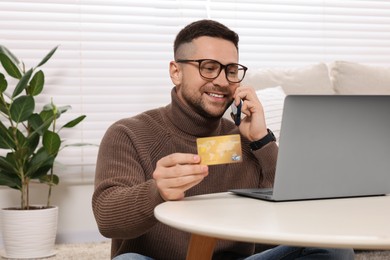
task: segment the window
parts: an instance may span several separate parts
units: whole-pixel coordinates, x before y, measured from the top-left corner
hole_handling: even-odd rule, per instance
[[[71,118],[86,113],[87,118],[67,135],[69,143],[78,142],[99,143],[107,127],[120,118],[133,116],[145,110],[165,105],[170,102],[170,91],[172,87],[168,72],[168,62],[173,59],[172,49],[174,37],[183,26],[197,19],[210,18],[220,21],[240,34],[240,63],[250,68],[302,66],[322,61],[345,60],[375,64],[390,64],[390,1],[330,0],[299,0],[295,1],[279,0],[155,0],[134,1],[120,0],[104,1],[96,0],[2,0],[0,4],[0,26],[1,44],[6,46],[26,63],[27,67],[35,66],[54,46],[61,46],[53,57],[43,68],[46,74],[45,98],[41,103],[49,103],[51,96],[58,105],[71,105],[73,109],[63,116]],[[90,146],[81,148],[65,148],[58,160],[66,166],[56,168],[62,181],[90,183],[93,179],[98,146]]]

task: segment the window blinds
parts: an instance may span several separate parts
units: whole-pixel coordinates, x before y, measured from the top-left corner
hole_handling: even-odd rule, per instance
[[[0,44],[5,45],[26,63],[27,67],[35,66],[54,46],[61,46],[53,57],[43,68],[46,74],[46,84],[42,104],[50,102],[51,96],[58,105],[72,105],[72,110],[64,115],[62,122],[81,114],[88,115],[84,122],[66,133],[67,143],[86,142],[98,145],[107,127],[120,118],[129,117],[146,110],[165,105],[170,102],[170,90],[172,86],[168,72],[168,63],[173,58],[172,47],[175,36],[182,27],[197,19],[210,18],[220,21],[240,34],[240,62],[250,68],[302,66],[319,62],[329,62],[335,60],[346,60],[381,65],[390,65],[390,1],[330,0],[191,0],[149,0],[139,1],[117,0],[106,1],[94,0],[0,0]],[[81,148],[65,148],[57,159],[62,163],[55,169],[63,181],[89,183],[93,180],[98,146],[88,146]]]

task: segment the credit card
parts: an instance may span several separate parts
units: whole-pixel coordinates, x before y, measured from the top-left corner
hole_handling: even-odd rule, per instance
[[[216,136],[211,137],[197,138],[197,146],[198,154],[201,159],[201,164],[210,165],[226,164],[231,163],[235,163],[242,162],[242,157],[241,140],[239,134],[232,135]]]

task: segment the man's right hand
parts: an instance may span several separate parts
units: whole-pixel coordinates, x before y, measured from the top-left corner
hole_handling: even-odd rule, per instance
[[[201,182],[208,174],[208,165],[200,165],[200,158],[197,154],[178,153],[174,153],[160,159],[157,163],[153,176],[160,194],[164,200],[178,200],[183,199],[187,190]]]

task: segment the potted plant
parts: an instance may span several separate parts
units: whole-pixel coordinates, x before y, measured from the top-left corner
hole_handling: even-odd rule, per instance
[[[60,136],[61,129],[74,127],[84,119],[85,115],[80,116],[60,127],[59,119],[71,106],[56,106],[52,101],[37,112],[36,101],[44,87],[45,77],[43,71],[38,69],[50,59],[57,49],[57,46],[49,52],[36,67],[26,70],[24,63],[20,61],[5,47],[0,45],[0,61],[4,70],[0,70],[0,185],[20,191],[20,205],[13,207],[2,209],[2,228],[6,257],[11,258],[33,258],[46,257],[54,254],[54,247],[57,224],[58,208],[50,204],[52,187],[58,184],[59,178],[54,172],[54,166],[56,158],[61,149],[65,147],[64,141]],[[43,184],[47,193],[47,200],[44,205],[30,205],[30,199],[29,192],[31,183],[38,183]],[[38,224],[48,225],[48,232],[44,231],[44,227],[38,227]],[[8,242],[8,236],[19,235],[21,240],[14,237]],[[39,242],[50,242],[39,249]],[[8,224],[8,221],[22,220],[22,223],[14,223]],[[7,86],[10,81],[16,82],[14,87]],[[48,215],[54,219],[48,220],[43,219]],[[8,76],[14,78],[9,80]],[[32,234],[27,233],[31,230]]]

